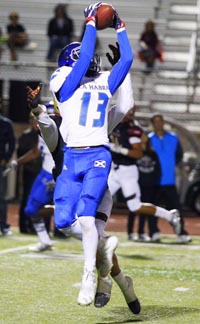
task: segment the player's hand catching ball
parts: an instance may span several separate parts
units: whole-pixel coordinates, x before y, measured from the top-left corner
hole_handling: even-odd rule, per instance
[[[84,15],[86,19],[86,23],[92,20],[93,21],[96,23],[96,19],[97,9],[101,6],[102,2],[97,2],[97,3],[89,5],[90,6],[86,7],[84,11]]]

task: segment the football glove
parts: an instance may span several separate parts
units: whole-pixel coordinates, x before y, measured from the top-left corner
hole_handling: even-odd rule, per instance
[[[40,93],[42,88],[42,84],[41,82],[35,90],[34,90],[28,86],[26,87],[27,95],[27,101],[30,108],[33,109],[37,108],[37,107],[39,103],[40,97]]]
[[[115,16],[113,20],[113,25],[109,27],[115,28],[117,30],[121,28],[125,28],[125,22],[121,19],[120,18],[116,10],[115,11]]]
[[[102,2],[97,2],[97,3],[89,5],[86,9],[85,7],[84,14],[84,15],[86,19],[86,23],[89,23],[87,22],[92,21],[96,22],[96,19],[97,9],[101,6]]]
[[[116,46],[115,46],[111,44],[108,45],[108,46],[110,49],[112,53],[112,57],[110,54],[111,53],[106,53],[106,56],[108,60],[112,66],[116,64],[120,58],[120,51],[118,42],[116,42]]]
[[[128,149],[121,146],[122,145],[117,145],[113,143],[109,143],[111,152],[117,153],[119,154],[128,155],[128,151],[129,151]]]

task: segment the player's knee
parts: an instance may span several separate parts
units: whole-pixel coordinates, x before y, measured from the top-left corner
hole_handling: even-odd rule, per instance
[[[58,228],[60,230],[64,228],[68,228],[69,227],[74,223],[75,219],[76,218],[68,215],[70,215],[65,209],[61,208],[56,208],[54,214],[54,221],[56,228]]]
[[[29,205],[27,206],[26,206],[24,210],[25,214],[29,217],[34,217],[38,212],[38,207],[34,205]]]
[[[83,232],[87,232],[91,230],[93,227],[94,225],[95,227],[95,217],[89,216],[80,216],[79,219],[80,225]]]
[[[138,211],[141,207],[142,205],[141,201],[134,199],[133,200],[127,201],[127,204],[130,211],[134,212]]]

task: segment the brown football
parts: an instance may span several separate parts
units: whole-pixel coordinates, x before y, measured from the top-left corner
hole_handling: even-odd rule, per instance
[[[96,28],[99,30],[101,30],[109,27],[112,26],[113,22],[113,19],[115,15],[115,12],[112,6],[106,3],[102,3],[100,7],[97,9],[96,22]]]

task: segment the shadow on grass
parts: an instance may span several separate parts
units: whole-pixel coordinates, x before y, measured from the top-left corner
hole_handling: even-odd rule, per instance
[[[117,255],[123,258],[128,259],[144,260],[153,260],[155,259],[147,256],[135,254],[130,255],[126,255],[118,253],[117,254]]]
[[[177,319],[179,321],[178,317],[180,317],[180,322],[181,324],[182,322],[183,316],[186,316],[190,314],[194,314],[195,312],[200,314],[200,309],[198,308],[177,307],[169,306],[152,305],[148,305],[143,307],[142,308],[141,314],[137,315],[132,314],[127,308],[123,307],[112,308],[111,313],[112,313],[109,317],[105,318],[105,321],[97,322],[95,323],[98,324],[114,324],[137,323],[155,323],[155,321],[158,323],[162,320],[171,318],[176,317],[176,324],[177,322],[178,324]],[[173,322],[174,324],[173,319],[172,319],[172,324]]]

